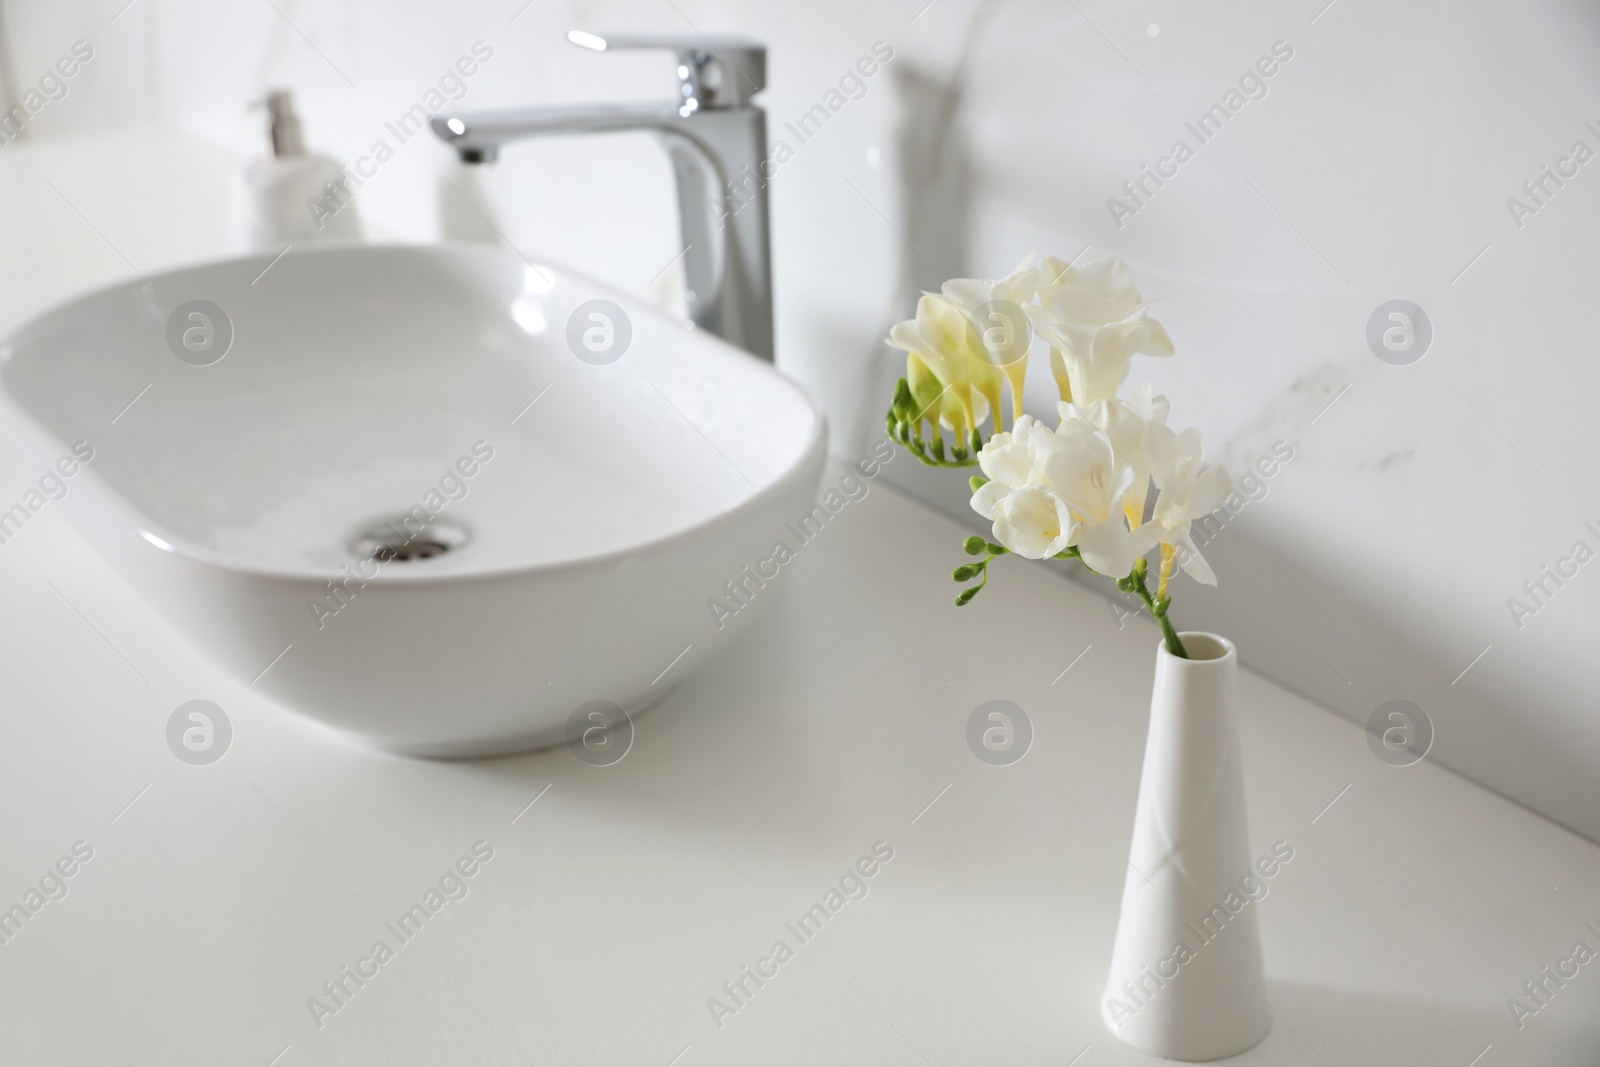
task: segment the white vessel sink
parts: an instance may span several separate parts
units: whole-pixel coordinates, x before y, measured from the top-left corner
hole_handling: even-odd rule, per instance
[[[302,714],[388,750],[445,758],[516,751],[564,741],[575,708],[597,699],[637,713],[737,637],[778,593],[745,580],[747,607],[716,620],[707,601],[731,602],[724,585],[763,558],[814,500],[826,448],[823,417],[800,389],[758,359],[562,269],[477,245],[350,247],[237,259],[156,276],[84,296],[39,316],[0,343],[0,409],[41,471],[85,440],[94,451],[59,504],[121,572],[198,645],[238,677]],[[573,309],[597,298],[624,308],[633,336],[621,358],[602,365],[579,359],[567,340]],[[208,300],[227,320],[195,319],[181,305]]]

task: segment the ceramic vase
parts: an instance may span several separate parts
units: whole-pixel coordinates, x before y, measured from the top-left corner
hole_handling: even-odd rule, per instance
[[[1213,634],[1181,633],[1187,660],[1158,647],[1149,728],[1128,867],[1102,1015],[1114,1034],[1129,1045],[1173,1061],[1202,1062],[1239,1054],[1261,1042],[1270,1028],[1271,1010],[1263,995],[1263,967],[1254,897],[1262,877],[1252,864],[1246,818],[1236,700],[1237,655],[1232,643]]]

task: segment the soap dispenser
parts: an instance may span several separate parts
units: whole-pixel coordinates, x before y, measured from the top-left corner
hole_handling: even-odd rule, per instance
[[[341,166],[329,157],[305,151],[302,129],[289,90],[270,91],[263,102],[267,113],[271,156],[252,161],[246,169],[245,177],[250,199],[249,242],[256,250],[278,250],[287,244],[320,241],[359,241],[362,232],[353,199],[355,188]]]

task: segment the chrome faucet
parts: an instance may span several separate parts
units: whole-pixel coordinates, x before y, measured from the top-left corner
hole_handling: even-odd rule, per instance
[[[773,360],[772,296],[765,161],[767,147],[765,112],[749,100],[765,87],[765,47],[743,38],[663,35],[597,35],[574,30],[567,37],[575,44],[595,50],[662,48],[676,52],[679,98],[671,103],[569,106],[439,114],[431,119],[432,130],[468,163],[493,163],[502,144],[528,137],[576,132],[655,131],[670,157],[675,176],[687,281],[686,299],[691,322],[766,360]]]

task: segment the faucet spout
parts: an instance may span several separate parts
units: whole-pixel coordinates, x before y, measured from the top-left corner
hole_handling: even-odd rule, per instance
[[[440,114],[431,119],[431,126],[436,135],[460,153],[485,152],[492,154],[503,144],[525,138],[553,134],[616,132],[634,130],[666,130],[683,121],[672,105],[633,104],[558,106]]]
[[[526,138],[573,133],[595,134],[645,130],[657,134],[673,165],[678,203],[689,317],[696,327],[710,331],[764,359],[773,360],[772,296],[766,179],[761,170],[767,147],[764,111],[726,88],[721,99],[739,101],[723,105],[704,85],[734,85],[733,73],[721,74],[719,64],[703,56],[694,66],[680,65],[680,76],[702,96],[686,92],[684,103],[558,106],[439,114],[430,120],[434,133],[468,163],[494,162],[502,145]],[[764,52],[745,42],[735,54],[744,60],[745,81],[759,89],[764,83]],[[637,46],[660,45],[666,39],[642,38]],[[750,70],[760,70],[761,83],[750,81]],[[669,47],[690,48],[675,38]],[[749,59],[753,53],[763,57],[759,65]]]

